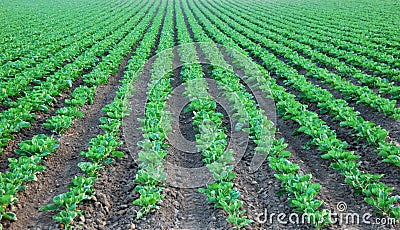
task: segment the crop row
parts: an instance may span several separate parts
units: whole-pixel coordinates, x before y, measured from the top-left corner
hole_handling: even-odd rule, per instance
[[[348,37],[344,37],[340,36],[338,31],[332,33],[328,33],[330,26],[319,27],[315,25],[315,21],[311,26],[311,23],[306,23],[302,18],[296,19],[287,18],[283,19],[278,17],[279,13],[270,11],[265,12],[258,9],[249,8],[244,11],[248,13],[253,12],[253,17],[257,17],[258,21],[256,23],[261,26],[267,28],[271,28],[268,24],[275,25],[279,28],[281,28],[280,31],[284,30],[289,31],[285,35],[297,40],[301,38],[301,43],[309,44],[315,49],[324,51],[327,55],[346,60],[348,64],[356,66],[364,70],[369,70],[375,74],[379,74],[383,76],[388,76],[393,79],[398,81],[399,71],[394,69],[400,67],[400,63],[396,61],[397,58],[386,54],[382,54],[374,59],[366,58],[372,56],[374,58],[381,50],[388,51],[382,47],[378,48],[364,48],[360,51],[360,45],[352,44],[356,41],[350,42],[342,41]],[[308,28],[308,30],[304,30],[304,26]],[[260,9],[264,8],[262,5]]]
[[[399,93],[399,86],[394,86],[394,82],[389,82],[386,78],[382,78],[364,74],[362,70],[353,67],[350,65],[357,65],[361,64],[362,69],[380,69],[378,70],[388,69],[383,73],[394,79],[398,78],[400,72],[387,67],[383,67],[379,64],[369,60],[362,56],[347,52],[339,49],[333,45],[325,42],[320,42],[314,39],[311,39],[314,35],[309,32],[299,31],[296,25],[288,25],[288,23],[275,23],[271,20],[266,20],[264,15],[260,12],[252,11],[243,11],[237,8],[232,8],[232,5],[229,9],[224,5],[218,4],[218,8],[227,10],[232,14],[234,9],[235,11],[240,13],[243,18],[263,29],[258,31],[265,36],[275,41],[283,42],[284,44],[298,52],[307,55],[310,60],[318,61],[320,66],[321,65],[336,69],[341,76],[345,77],[347,76],[355,78],[361,83],[365,84],[372,87],[379,87],[380,92],[391,94],[393,99],[398,99]],[[347,62],[340,62],[337,58],[345,59]],[[321,53],[319,50],[323,51],[325,53]],[[323,40],[327,40],[325,37]],[[329,57],[331,56],[336,58]]]
[[[63,48],[54,54],[50,53],[48,54],[52,56],[32,68],[28,68],[19,73],[9,73],[14,76],[5,81],[7,76],[5,76],[4,81],[1,82],[2,93],[0,99],[1,102],[8,106],[12,106],[13,101],[8,98],[12,96],[17,96],[17,99],[24,92],[32,90],[36,86],[41,84],[45,80],[48,75],[56,73],[61,70],[68,63],[70,63],[75,60],[77,55],[90,48],[95,44],[111,34],[114,30],[123,25],[129,26],[129,20],[132,15],[128,14],[124,17],[119,18],[119,20],[108,19],[109,15],[105,14],[99,16],[100,21],[89,29],[86,33],[83,33],[79,36],[71,36],[63,41],[70,45]],[[127,11],[115,12],[115,15],[128,13],[128,8]],[[104,28],[100,32],[98,28]],[[16,68],[12,68],[13,71]]]
[[[118,41],[119,41],[129,33],[131,27],[127,26],[128,27],[121,27],[111,35],[97,43],[83,53],[72,63],[68,64],[54,74],[46,78],[46,81],[40,83],[40,85],[34,87],[33,91],[25,93],[25,96],[17,99],[17,101],[11,103],[13,107],[1,112],[0,139],[0,147],[6,146],[8,140],[13,139],[11,134],[19,131],[23,128],[28,128],[36,115],[32,112],[39,111],[48,111],[49,108],[55,100],[55,96],[59,95],[64,90],[70,88],[75,80],[79,78],[84,71],[93,68],[97,63],[100,57],[110,49],[110,47],[116,46]],[[133,26],[135,25],[138,19],[134,17],[130,19],[129,23]]]
[[[327,217],[327,210],[318,210],[323,202],[315,199],[320,189],[320,185],[311,183],[311,174],[303,175],[299,172],[300,168],[297,164],[291,162],[286,158],[290,157],[291,153],[285,149],[284,139],[274,140],[275,128],[274,124],[265,116],[263,111],[259,108],[253,98],[239,82],[239,78],[232,72],[232,67],[226,63],[219,50],[206,43],[203,52],[212,63],[218,64],[213,66],[212,73],[213,78],[218,81],[219,87],[223,91],[226,98],[233,103],[234,110],[240,119],[248,119],[250,126],[248,131],[256,145],[255,152],[263,157],[268,156],[269,166],[277,172],[276,177],[282,181],[282,189],[288,194],[290,206],[294,208],[294,211],[301,213],[308,213],[312,215],[316,218],[313,223],[322,226],[330,222]],[[203,42],[213,42],[204,32],[198,24],[184,2],[183,7],[188,18],[189,24],[196,38]],[[243,60],[244,56],[240,55],[231,57],[239,68],[244,69],[245,73],[251,76],[255,71],[250,68],[252,62],[248,60]],[[235,52],[228,52],[232,54]]]
[[[264,69],[266,89],[270,89],[276,101],[279,115],[285,119],[290,119],[301,125],[297,132],[303,133],[312,137],[311,145],[317,145],[319,150],[326,153],[321,157],[332,160],[331,167],[345,176],[346,182],[358,192],[365,196],[365,201],[376,207],[378,211],[383,214],[390,214],[399,220],[399,212],[400,208],[398,204],[399,197],[390,195],[393,189],[380,182],[376,181],[384,175],[373,175],[363,172],[359,169],[361,162],[354,162],[360,157],[351,152],[346,151],[347,143],[337,139],[335,132],[330,129],[322,120],[320,120],[317,114],[307,110],[305,106],[295,100],[295,96],[286,92],[283,87],[276,85],[275,80],[270,78]],[[214,37],[215,41],[225,45],[233,46],[238,49],[236,42],[242,46],[253,55],[263,61],[267,61],[264,57],[258,54],[259,46],[250,41],[242,35],[232,35],[233,43],[229,43],[226,34],[221,33],[201,12],[203,12],[208,18],[212,18],[211,12],[205,10],[194,6],[196,3],[189,1],[191,8],[198,19],[198,22],[203,25],[203,28]],[[229,35],[233,30],[225,25],[218,26]]]
[[[217,104],[208,92],[208,84],[204,77],[203,69],[199,62],[199,60],[195,45],[191,44],[180,47],[179,54],[181,61],[185,64],[182,68],[181,73],[182,82],[186,84],[184,95],[189,98],[188,111],[193,111],[193,124],[195,128],[199,132],[196,136],[196,146],[203,156],[203,161],[210,172],[213,176],[214,181],[198,191],[206,195],[209,202],[214,203],[214,207],[224,209],[229,215],[226,220],[238,227],[241,227],[251,223],[244,214],[245,210],[241,210],[243,203],[240,199],[240,194],[232,181],[236,176],[233,170],[232,164],[234,161],[233,154],[233,150],[228,148],[227,136],[225,132],[226,128],[222,126],[223,114],[216,112]],[[193,43],[193,41],[184,20],[183,8],[176,18],[178,33],[178,37],[181,43]],[[204,49],[208,45],[199,45]]]
[[[361,103],[379,111],[387,116],[393,117],[396,120],[400,119],[400,108],[396,108],[396,101],[383,98],[378,95],[369,88],[355,85],[341,77],[324,69],[320,68],[313,62],[301,56],[296,52],[283,45],[279,42],[276,42],[266,38],[257,31],[255,25],[242,19],[236,18],[233,20],[219,12],[217,17],[220,17],[222,21],[218,23],[226,23],[232,27],[238,32],[243,34],[252,40],[261,43],[263,48],[270,50],[275,54],[285,58],[289,66],[300,68],[307,70],[306,76],[321,80],[323,82],[328,84],[343,94],[346,99],[352,99],[357,101],[357,103]],[[293,67],[291,71],[297,71]],[[216,12],[215,7],[212,11]],[[239,23],[235,21],[241,21]]]
[[[114,160],[109,156],[122,157],[123,153],[115,150],[123,143],[119,139],[120,131],[122,124],[122,119],[129,114],[129,110],[125,106],[125,97],[132,89],[131,84],[136,78],[140,76],[140,69],[147,59],[150,54],[151,49],[154,45],[158,32],[157,28],[162,23],[163,14],[158,12],[162,12],[166,4],[161,2],[159,7],[153,6],[145,17],[144,23],[137,27],[134,34],[142,34],[148,28],[128,65],[123,77],[120,81],[123,85],[119,87],[113,102],[103,107],[102,111],[108,114],[100,118],[102,125],[99,127],[104,130],[104,133],[92,138],[89,143],[90,148],[85,152],[80,153],[90,161],[77,163],[78,165],[87,176],[75,177],[69,187],[69,191],[55,196],[53,200],[54,204],[45,205],[41,210],[57,210],[60,212],[52,217],[66,228],[72,228],[71,222],[82,213],[77,209],[77,205],[86,200],[90,200],[94,194],[94,183],[100,170],[107,164],[111,164]],[[132,40],[126,39],[125,48],[121,49],[129,52],[129,46],[133,46]],[[150,22],[150,27],[147,26]]]
[[[11,78],[16,74],[26,69],[30,69],[52,56],[63,48],[71,44],[84,34],[81,32],[95,28],[96,24],[101,23],[115,11],[120,8],[118,6],[114,6],[108,11],[100,11],[101,8],[98,8],[99,12],[94,9],[88,14],[86,15],[79,14],[79,15],[70,14],[65,17],[70,17],[74,20],[67,20],[68,24],[62,21],[54,25],[54,29],[51,25],[49,29],[53,30],[51,34],[46,34],[46,38],[36,38],[42,42],[28,41],[20,37],[20,36],[14,41],[3,46],[5,51],[1,52],[5,59],[0,61],[2,65],[0,75],[0,79],[7,79],[7,77]],[[31,31],[40,30],[40,28],[30,28]],[[15,45],[17,42],[17,47],[9,47],[6,45]],[[44,21],[43,24],[47,24],[49,22]],[[47,42],[42,45],[43,41]],[[128,4],[126,7],[130,7]]]
[[[394,143],[386,141],[389,132],[370,121],[366,121],[343,100],[334,98],[332,94],[308,81],[304,76],[296,73],[294,69],[289,68],[283,63],[278,60],[279,59],[262,48],[258,48],[257,51],[259,55],[263,56],[264,63],[281,78],[285,79],[287,85],[291,86],[302,93],[302,98],[317,104],[322,113],[329,113],[335,116],[336,119],[341,121],[340,125],[344,127],[348,127],[352,128],[354,133],[356,133],[358,137],[367,140],[367,143],[379,148],[376,150],[384,158],[384,162],[390,162],[399,167],[400,167],[400,148]],[[232,31],[238,36],[242,36],[240,33]],[[239,16],[235,18],[240,18]]]
[[[355,25],[361,21],[366,22],[376,22],[377,20],[365,20],[365,18],[358,18],[353,21],[354,13],[350,11],[353,15],[343,20],[342,16],[334,16],[338,13],[329,9],[329,14],[317,11],[319,14],[315,16],[315,10],[312,14],[309,10],[310,5],[300,11],[296,10],[301,6],[297,4],[287,3],[282,2],[272,8],[276,12],[272,11],[267,7],[255,1],[254,7],[270,13],[281,20],[296,22],[305,24],[309,28],[316,28],[312,31],[323,34],[334,36],[340,36],[340,40],[347,41],[351,43],[343,43],[343,48],[353,50],[356,52],[365,52],[373,54],[369,50],[375,50],[378,52],[377,61],[385,60],[393,61],[385,53],[381,52],[383,50],[388,51],[398,58],[399,52],[396,48],[399,44],[399,40],[396,36],[396,26],[389,27],[386,20],[384,25],[380,30],[376,24],[364,25]],[[362,13],[363,17],[369,16],[370,11],[368,14]],[[352,43],[353,43],[359,46],[353,46]],[[290,17],[287,12],[291,12]],[[342,9],[340,13],[344,12]]]
[[[171,131],[170,114],[165,111],[165,102],[172,89],[170,82],[171,70],[173,65],[174,57],[172,48],[174,44],[173,29],[173,4],[169,0],[168,3],[159,42],[157,49],[157,55],[151,67],[150,78],[147,88],[147,102],[145,106],[145,112],[143,120],[141,120],[142,125],[141,130],[143,134],[143,139],[136,144],[142,149],[138,153],[138,163],[139,169],[136,175],[134,182],[138,184],[134,189],[141,195],[132,203],[141,207],[137,214],[136,218],[138,219],[152,210],[158,208],[158,204],[164,196],[162,183],[166,179],[166,175],[164,171],[163,159],[169,152],[165,149],[169,146],[165,141],[167,134]]]
[[[103,73],[102,77],[102,81],[95,81],[89,86],[83,86],[76,88],[71,95],[71,99],[66,99],[66,107],[60,109],[55,112],[59,115],[48,118],[44,126],[49,128],[54,132],[59,134],[64,132],[72,123],[75,118],[81,118],[85,115],[78,109],[85,104],[92,104],[96,87],[101,84],[106,84],[109,76],[117,71],[122,59],[132,48],[136,41],[139,41],[143,32],[148,26],[150,16],[145,20],[142,19],[147,12],[146,8],[136,15],[136,20],[142,20],[142,22],[137,25],[136,29],[123,39],[115,49],[111,50],[109,55],[96,68]],[[11,172],[6,172],[4,177],[8,180],[2,180],[0,185],[3,189],[4,195],[7,199],[2,201],[0,210],[5,218],[16,220],[15,214],[7,213],[4,208],[10,204],[14,204],[18,201],[14,196],[16,192],[23,190],[26,186],[21,186],[22,183],[34,180],[37,172],[45,169],[45,167],[41,166],[42,160],[46,156],[57,149],[58,145],[55,144],[59,141],[40,133],[29,140],[19,143],[20,150],[15,151],[22,156],[17,159],[9,158]],[[112,117],[118,117],[121,111],[115,109],[115,106],[104,110],[109,117],[100,118],[102,123],[101,128],[110,132],[114,132],[122,124]],[[82,163],[80,166],[82,170],[90,171],[101,167],[96,164]],[[86,80],[93,79],[93,75],[89,74],[83,77]],[[114,152],[114,155],[120,156],[120,152]],[[155,5],[151,11],[156,11]],[[118,143],[112,142],[109,138],[108,143]]]

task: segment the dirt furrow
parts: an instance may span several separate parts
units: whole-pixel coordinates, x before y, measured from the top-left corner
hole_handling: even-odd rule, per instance
[[[51,155],[45,160],[46,170],[38,174],[38,181],[34,183],[29,184],[27,189],[23,192],[17,195],[19,202],[15,207],[18,221],[7,223],[6,227],[10,229],[35,229],[39,228],[50,229],[56,228],[57,224],[52,218],[52,212],[39,212],[38,209],[42,206],[51,202],[54,196],[67,191],[67,186],[75,175],[79,175],[81,171],[76,164],[85,158],[78,153],[87,149],[89,140],[102,132],[99,127],[100,123],[99,118],[105,114],[101,110],[101,108],[112,101],[112,97],[108,96],[115,94],[119,85],[119,76],[115,75],[109,79],[109,84],[97,87],[94,103],[83,107],[81,111],[85,114],[84,118],[76,120],[74,124],[60,137],[60,145],[54,154]]]
[[[133,84],[134,92],[129,100],[132,106],[131,114],[123,120],[129,124],[123,126],[131,130],[128,137],[123,134],[121,129],[120,139],[125,143],[118,149],[126,154],[123,158],[117,160],[100,172],[99,179],[95,184],[95,188],[96,194],[93,200],[82,204],[80,208],[84,214],[79,221],[78,225],[83,225],[82,229],[136,229],[134,221],[136,215],[137,207],[133,207],[132,203],[138,196],[134,189],[135,185],[133,181],[137,172],[138,167],[130,153],[140,151],[136,143],[142,139],[142,133],[139,129],[141,125],[136,118],[143,118],[146,100],[147,85],[150,78],[150,69],[154,59],[150,59],[144,68],[143,74]],[[159,35],[154,46],[151,55],[154,55],[159,43]],[[120,74],[123,75],[124,69],[120,69]],[[162,26],[157,33],[160,34]],[[163,11],[164,16],[167,11]],[[149,26],[153,23],[150,21]]]

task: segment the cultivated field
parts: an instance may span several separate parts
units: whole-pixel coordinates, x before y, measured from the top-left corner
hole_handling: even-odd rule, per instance
[[[9,0],[0,3],[0,229],[271,229],[400,229],[400,67],[400,2],[396,0],[248,0],[120,0],[116,1],[94,0],[47,1]]]

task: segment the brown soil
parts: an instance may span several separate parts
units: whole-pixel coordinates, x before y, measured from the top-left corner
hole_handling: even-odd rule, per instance
[[[196,188],[180,188],[165,183],[164,196],[159,209],[139,220],[134,219],[139,208],[131,203],[139,196],[135,189],[137,185],[134,181],[138,166],[131,154],[140,150],[136,143],[142,139],[141,125],[137,119],[143,117],[146,102],[151,65],[155,61],[151,59],[145,67],[142,76],[133,83],[134,92],[130,100],[133,109],[127,119],[130,130],[136,130],[128,137],[121,132],[120,138],[125,143],[118,148],[125,153],[124,157],[107,166],[100,172],[99,179],[95,184],[95,195],[93,200],[84,203],[77,208],[84,214],[76,220],[77,229],[234,229],[226,220],[227,215],[223,210],[214,208]],[[82,174],[76,163],[87,160],[78,153],[87,150],[90,139],[103,132],[99,127],[100,123],[99,118],[105,114],[100,109],[112,101],[120,84],[118,80],[124,75],[124,68],[132,55],[130,54],[122,61],[118,73],[110,78],[108,84],[97,88],[96,95],[93,105],[84,106],[82,110],[85,114],[84,118],[76,120],[73,126],[64,133],[55,137],[60,138],[60,146],[55,153],[45,159],[46,170],[38,174],[38,181],[29,184],[26,190],[18,194],[19,203],[9,208],[17,214],[18,220],[14,222],[4,221],[4,229],[59,229],[58,224],[52,218],[53,212],[38,212],[40,207],[51,202],[54,196],[67,191],[67,186],[74,176]],[[323,207],[336,212],[338,202],[346,202],[348,213],[371,213],[371,219],[383,217],[374,213],[372,207],[364,202],[362,196],[356,196],[351,188],[344,181],[344,177],[329,167],[330,162],[320,158],[321,152],[314,147],[304,150],[303,145],[311,139],[302,133],[293,137],[292,133],[299,127],[295,122],[278,118],[276,124],[278,131],[275,138],[284,138],[292,155],[289,160],[300,165],[301,173],[309,173],[313,175],[312,182],[321,184],[321,190],[317,198],[325,202]],[[266,159],[256,173],[249,173],[249,169],[256,145],[252,141],[248,141],[245,153],[234,169],[237,175],[234,180],[235,186],[241,193],[241,199],[248,218],[256,221],[245,229],[313,229],[309,224],[279,223],[276,218],[265,223],[258,223],[256,218],[265,219],[263,214],[282,213],[288,215],[293,212],[286,195],[276,196],[281,189],[280,182],[276,179]],[[362,157],[363,163],[361,169],[373,173],[382,173],[386,175],[381,181],[396,188],[394,193],[399,195],[399,178],[398,169],[386,163],[381,163],[382,159],[372,152],[373,148],[356,139],[349,129],[341,128],[337,121],[332,121],[332,116],[324,114],[319,116],[337,133],[338,139],[346,141],[349,145],[349,149]],[[38,113],[31,128],[15,135],[15,140],[11,141],[0,158],[0,169],[7,170],[6,158],[17,156],[13,152],[20,141],[28,139],[39,133],[52,134],[40,125],[59,108],[64,106],[63,101],[73,91],[71,89],[58,98],[58,102],[49,113]],[[189,168],[196,168],[204,166],[200,152],[188,153],[171,146],[166,161],[174,165]],[[391,139],[399,141],[400,128],[398,123],[355,103],[349,102],[365,119],[370,120],[391,131]],[[194,141],[197,133],[192,124],[193,113],[180,111],[178,124],[179,130],[187,140]],[[398,229],[398,226],[378,226],[363,224],[355,225],[333,224],[326,229]],[[174,89],[181,85],[179,55],[175,48],[174,70],[171,83]],[[233,124],[228,115],[228,111],[218,104],[217,112],[224,114],[223,124],[230,142]],[[282,84],[284,80],[277,78],[277,83],[287,88],[288,92],[298,95],[300,93]],[[308,105],[310,111],[320,112],[314,103],[303,103]],[[207,79],[211,77],[208,65],[202,65]],[[327,87],[337,99],[342,96]],[[152,50],[153,56],[159,42],[159,38]],[[313,83],[326,87],[314,78]],[[197,47],[201,61],[204,57]],[[255,62],[262,64],[261,60],[255,59]],[[75,87],[83,83],[77,81]],[[193,39],[193,31],[189,30],[190,34]],[[306,74],[300,68],[299,73]],[[198,8],[202,3],[195,3]],[[175,29],[175,43],[177,38]],[[185,14],[185,22],[188,22]]]
[[[314,147],[309,150],[304,150],[302,147],[306,142],[310,140],[308,136],[302,135],[293,136],[292,132],[298,128],[297,124],[291,121],[283,121],[278,118],[278,127],[279,131],[289,145],[289,149],[293,155],[290,160],[299,164],[302,169],[307,173],[311,173],[314,177],[313,181],[322,185],[322,188],[320,194],[320,198],[326,202],[325,207],[332,211],[336,211],[336,204],[340,201],[348,203],[348,211],[360,213],[372,212],[373,208],[364,202],[362,198],[354,195],[354,193],[350,187],[344,183],[344,177],[328,167],[329,163],[319,157],[321,153],[318,152]],[[388,174],[387,179],[382,181],[397,188],[398,188],[398,176],[396,173],[397,168],[382,169],[385,167],[375,167],[376,164],[370,162],[371,173],[378,173],[384,171]],[[354,139],[349,142],[350,148],[365,148],[358,153],[364,158],[369,151],[364,152],[366,147],[357,142]],[[357,228],[360,227],[363,229],[373,229],[377,226],[365,225],[358,225]],[[362,162],[373,160],[371,162],[377,162],[376,154],[373,158],[369,153],[369,158]],[[353,226],[342,226],[334,225],[330,227],[333,229],[355,227]],[[257,63],[262,64],[262,60],[254,59],[253,55],[252,57]],[[330,127],[332,125],[332,121],[328,120],[327,122]],[[383,226],[387,228],[394,228],[397,226]],[[346,140],[353,137],[351,136],[347,136]],[[198,6],[202,3],[194,3]],[[279,85],[283,85],[281,80]],[[293,92],[289,88],[289,92]],[[345,134],[342,134],[339,138]],[[378,215],[374,217],[380,217]]]
[[[57,227],[57,223],[52,218],[53,213],[49,212],[39,212],[38,209],[42,206],[51,202],[52,198],[59,194],[67,191],[67,185],[71,182],[73,177],[82,173],[76,164],[86,159],[78,153],[87,150],[89,140],[102,132],[99,127],[100,123],[99,118],[104,115],[100,108],[113,101],[113,97],[108,96],[114,94],[120,84],[116,75],[109,79],[109,84],[97,87],[95,99],[93,105],[85,106],[82,110],[86,116],[82,119],[79,119],[64,133],[60,137],[60,147],[43,162],[47,169],[37,175],[38,181],[34,183],[29,184],[27,189],[23,192],[17,195],[19,202],[16,206],[11,208],[17,215],[18,221],[6,223],[5,227],[9,229],[34,229],[38,228],[52,229]]]
[[[55,115],[57,110],[65,106],[64,100],[70,97],[70,95],[75,89],[84,83],[81,77],[73,83],[73,86],[64,92],[59,96],[55,97],[56,100],[51,108],[46,112],[39,111],[35,113],[35,118],[34,118],[30,128],[21,130],[23,131],[13,135],[13,140],[9,141],[7,146],[3,150],[3,154],[0,155],[0,168],[2,172],[9,170],[7,158],[17,158],[20,156],[13,152],[18,148],[18,144],[22,141],[32,139],[32,137],[38,134],[44,134],[50,136],[54,134],[48,129],[41,125],[46,122],[47,119]],[[56,137],[57,138],[61,137],[58,134]]]

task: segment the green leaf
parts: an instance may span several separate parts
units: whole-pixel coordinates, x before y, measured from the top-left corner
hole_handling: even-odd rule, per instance
[[[11,203],[12,197],[11,195],[4,195],[0,197],[0,205],[3,206],[7,206]]]
[[[125,154],[121,151],[114,151],[113,153],[112,151],[112,156],[119,158],[122,158],[124,155]]]
[[[5,218],[11,220],[16,221],[17,219],[17,217],[15,213],[11,212],[5,212],[3,215]]]
[[[99,153],[103,153],[105,150],[105,146],[101,146],[99,147],[97,152]]]
[[[58,210],[58,207],[54,204],[50,204],[43,206],[38,210],[41,211],[51,211]]]
[[[108,158],[104,160],[104,164],[108,164],[108,165],[113,163],[114,161],[114,159],[110,158]]]

